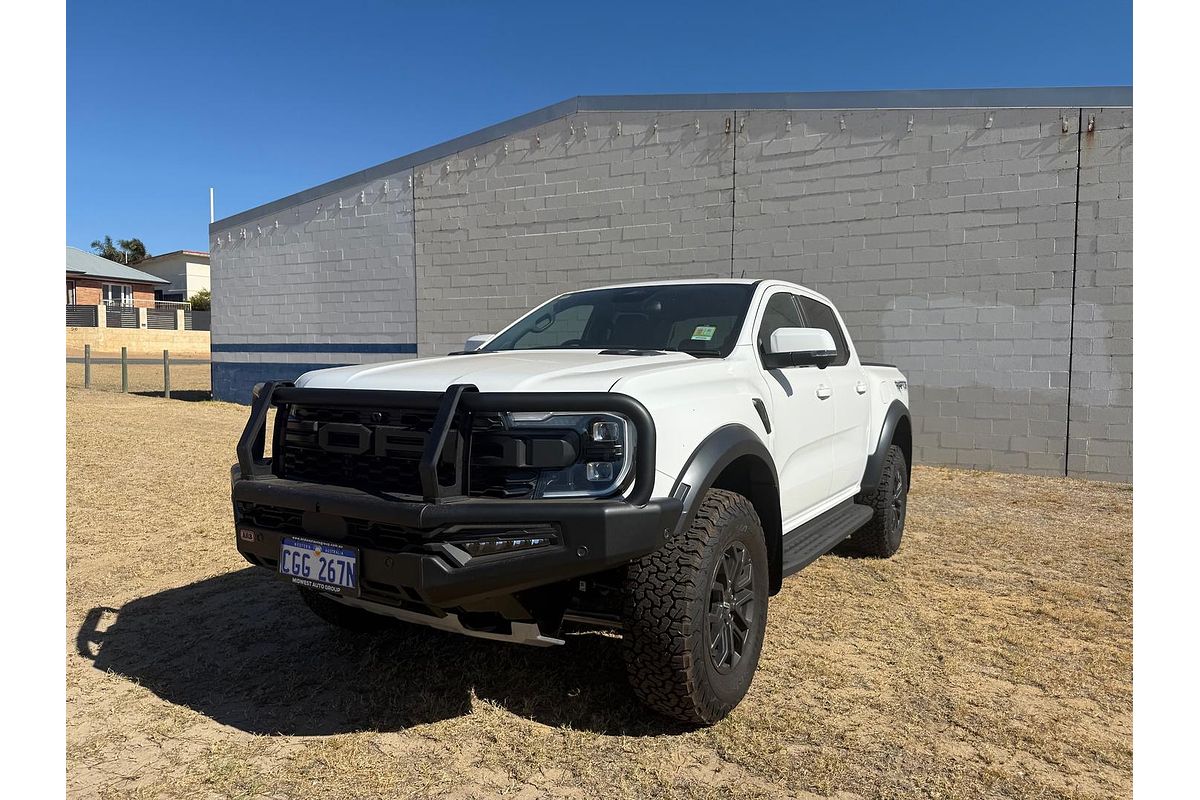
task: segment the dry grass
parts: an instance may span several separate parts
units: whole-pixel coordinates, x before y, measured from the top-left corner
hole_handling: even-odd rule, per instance
[[[211,372],[208,364],[172,364],[170,369],[173,396],[182,399],[208,399],[211,395]],[[164,374],[162,364],[132,364],[128,365],[129,390],[133,393],[162,395]],[[91,368],[92,388],[101,391],[119,391],[121,386],[121,368],[119,364],[93,363]],[[83,365],[76,363],[66,363],[66,386],[82,388],[84,384]]]
[[[616,638],[597,634],[573,636],[566,647],[536,651],[412,629],[369,639],[340,634],[308,614],[289,586],[247,566],[236,553],[228,505],[228,465],[247,410],[241,407],[68,389],[68,790],[73,797],[434,797],[777,798],[781,797],[1104,798],[1131,794],[1131,492],[1127,486],[927,468],[916,470],[908,530],[899,556],[886,562],[828,556],[791,579],[772,602],[764,655],[750,694],[730,718],[708,730],[683,730],[643,712],[625,686]]]

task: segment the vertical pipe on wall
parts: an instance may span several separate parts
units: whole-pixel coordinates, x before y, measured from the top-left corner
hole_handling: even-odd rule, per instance
[[[1079,203],[1080,199],[1083,111],[1081,106],[1078,118],[1076,179],[1074,209],[1074,221],[1072,251],[1072,269],[1068,357],[1067,396],[1066,403],[1065,438],[1063,472],[1064,476],[1070,476],[1071,402],[1072,398],[1075,342],[1075,320],[1079,235]]]

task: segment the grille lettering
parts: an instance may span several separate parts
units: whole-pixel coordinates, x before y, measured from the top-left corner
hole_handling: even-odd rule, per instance
[[[326,423],[320,427],[317,437],[318,446],[329,452],[342,453],[357,455],[367,452],[371,444],[371,430],[362,425],[347,423]]]

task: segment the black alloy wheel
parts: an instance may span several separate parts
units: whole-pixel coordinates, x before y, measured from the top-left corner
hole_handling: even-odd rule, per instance
[[[730,674],[746,654],[746,645],[752,631],[757,610],[754,592],[755,575],[751,559],[743,542],[733,541],[725,550],[715,566],[710,587],[708,617],[709,644],[708,651],[713,667],[721,674]]]

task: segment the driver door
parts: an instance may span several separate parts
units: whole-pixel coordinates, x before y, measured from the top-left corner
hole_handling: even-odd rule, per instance
[[[778,471],[783,531],[787,532],[803,521],[828,499],[831,487],[831,464],[833,453],[834,408],[830,400],[829,386],[821,370],[809,365],[768,369],[762,368],[762,355],[773,331],[779,328],[804,328],[796,297],[788,291],[778,291],[766,297],[756,336],[756,344],[768,396],[764,398],[772,425],[769,444]]]

